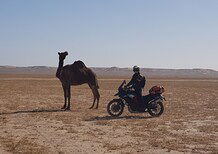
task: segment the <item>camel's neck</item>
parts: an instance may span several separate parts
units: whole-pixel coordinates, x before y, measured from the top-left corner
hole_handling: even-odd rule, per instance
[[[63,68],[64,60],[59,60],[59,63],[56,74],[56,77],[59,78],[61,73],[61,69]]]

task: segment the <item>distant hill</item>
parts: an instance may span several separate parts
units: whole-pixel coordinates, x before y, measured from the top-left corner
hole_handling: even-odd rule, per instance
[[[0,66],[0,74],[37,74],[41,75],[42,74],[50,75],[55,74],[53,73],[57,70],[56,69],[55,67],[39,66],[34,66],[24,67],[8,66]]]
[[[218,71],[213,70],[209,69],[161,69],[145,68],[141,68],[141,74],[142,74],[148,77],[172,77],[185,78],[218,78]],[[37,66],[21,67],[11,66],[0,66],[0,74],[28,74],[47,75],[55,75],[55,74],[57,67]],[[118,77],[128,77],[132,75],[132,68],[128,68],[108,67],[92,67],[92,70],[99,76]]]

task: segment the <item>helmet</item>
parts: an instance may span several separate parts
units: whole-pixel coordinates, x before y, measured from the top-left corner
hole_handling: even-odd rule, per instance
[[[139,73],[140,69],[138,66],[134,66],[133,68],[133,72],[137,73],[138,71]]]

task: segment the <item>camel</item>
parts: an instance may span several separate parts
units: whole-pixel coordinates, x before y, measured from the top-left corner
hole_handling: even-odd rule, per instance
[[[94,106],[97,98],[97,102],[96,109],[98,108],[100,96],[98,89],[99,89],[97,78],[95,74],[91,69],[86,67],[84,63],[81,61],[75,61],[73,64],[64,66],[64,60],[68,54],[68,52],[66,51],[64,52],[58,52],[59,58],[59,63],[56,74],[56,77],[61,81],[64,93],[64,106],[60,109],[69,110],[70,110],[71,105],[70,107],[71,91],[71,86],[81,85],[87,83],[92,91],[94,98],[94,100],[92,105],[90,108],[91,110]],[[68,100],[68,105],[67,103]]]

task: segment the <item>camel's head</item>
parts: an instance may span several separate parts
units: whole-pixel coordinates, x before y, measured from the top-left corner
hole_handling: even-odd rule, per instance
[[[68,54],[68,52],[66,51],[64,52],[58,52],[59,58],[59,60],[64,60]]]

